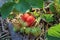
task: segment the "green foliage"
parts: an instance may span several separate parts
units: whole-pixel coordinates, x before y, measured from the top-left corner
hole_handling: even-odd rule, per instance
[[[54,5],[55,3],[54,7],[55,6],[57,12],[60,14],[60,0],[54,0]]]
[[[28,28],[26,26],[24,30],[24,27],[22,27],[21,29],[20,27],[20,32],[23,33],[25,32],[26,34],[30,34],[30,33],[35,36],[39,36],[41,31],[42,30],[38,27]]]
[[[51,12],[55,12],[56,10],[53,3],[50,5],[50,10]]]
[[[38,23],[39,25],[41,18],[41,17],[40,17],[36,18],[37,25]]]
[[[60,24],[56,24],[58,25],[52,26],[49,30],[48,28],[48,33],[46,35],[47,39],[50,40],[60,40]]]
[[[15,3],[11,2],[7,3],[5,3],[1,8],[1,14],[3,18],[6,18],[13,9],[13,7]]]
[[[7,2],[13,2],[13,0],[7,0]]]
[[[43,0],[25,0],[34,8],[43,8]]]
[[[2,17],[4,18],[8,18],[7,17],[11,11],[15,8],[16,9],[21,12],[25,12],[32,7],[41,8],[43,8],[43,0],[16,0],[18,1],[14,0],[7,0],[7,4],[6,2],[1,8]],[[14,8],[13,7],[14,5]],[[4,14],[4,15],[3,16],[3,14]]]
[[[56,12],[60,14],[60,0],[53,0],[53,2],[50,6],[50,10],[53,12]]]
[[[20,1],[20,3],[15,4],[15,8],[19,11],[24,13],[25,12],[29,9],[30,9],[30,7],[29,2],[28,4],[25,0],[21,0],[23,1]]]
[[[10,19],[12,19],[16,16],[14,14],[10,14],[8,17]]]
[[[46,36],[49,37],[45,39],[48,40],[60,40],[60,38],[55,37],[48,35]]]
[[[44,14],[41,16],[43,20],[44,18],[46,22],[52,22],[54,18],[53,19],[53,14]]]
[[[34,11],[33,14],[37,19],[40,15],[40,13],[37,13],[35,9],[35,13]]]

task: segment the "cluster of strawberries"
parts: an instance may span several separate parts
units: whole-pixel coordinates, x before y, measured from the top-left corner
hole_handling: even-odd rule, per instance
[[[32,26],[33,25],[35,21],[35,17],[34,16],[27,13],[26,13],[22,15],[21,18],[24,22],[26,22],[28,26]]]

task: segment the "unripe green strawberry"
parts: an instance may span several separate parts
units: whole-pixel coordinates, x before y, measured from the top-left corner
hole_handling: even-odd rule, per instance
[[[30,34],[31,28],[26,28],[25,31],[26,34]]]
[[[32,27],[31,33],[35,36],[39,36],[40,35],[40,31],[41,31],[39,27],[34,27],[33,29]]]
[[[20,28],[20,32],[23,33],[24,33],[26,28],[25,27],[21,27],[23,28]]]

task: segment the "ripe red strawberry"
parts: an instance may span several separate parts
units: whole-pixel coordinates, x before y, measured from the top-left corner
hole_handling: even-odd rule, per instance
[[[33,16],[29,16],[26,21],[28,26],[30,26],[34,23],[35,19]]]
[[[23,15],[22,18],[23,21],[27,21],[25,20],[29,17],[29,13],[28,15],[27,13]]]

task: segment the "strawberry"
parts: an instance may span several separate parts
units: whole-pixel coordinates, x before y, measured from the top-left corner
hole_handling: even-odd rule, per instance
[[[29,17],[29,13],[28,15],[27,13],[25,14],[21,17],[23,21],[27,21],[25,20]]]
[[[29,26],[33,25],[33,24],[35,20],[34,16],[31,15],[27,13],[24,13],[26,14],[22,15],[21,19],[28,24],[26,25]]]
[[[25,31],[26,34],[30,34],[31,28],[26,28]]]
[[[30,26],[34,23],[35,19],[33,16],[29,16],[26,21],[28,25],[29,26]]]
[[[38,27],[33,27],[31,31],[31,35],[32,34],[37,37],[38,36],[40,35],[41,29]]]

